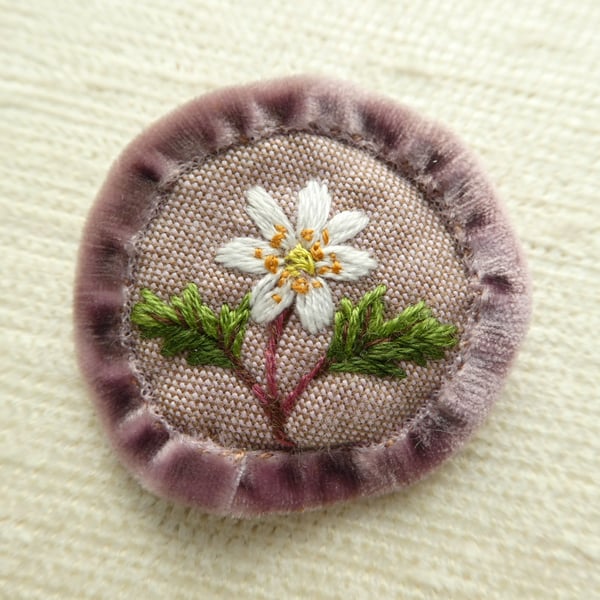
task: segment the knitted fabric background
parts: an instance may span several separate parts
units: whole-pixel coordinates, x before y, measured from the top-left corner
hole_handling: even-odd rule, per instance
[[[594,0],[407,2],[328,0],[285,2],[148,1],[139,3],[46,1],[19,3],[0,0],[0,237],[2,243],[0,303],[2,434],[0,486],[0,596],[10,598],[343,598],[582,598],[600,588],[600,496],[597,479],[600,444],[600,343],[600,206],[597,192],[600,148],[600,5]],[[213,517],[173,506],[140,489],[110,450],[76,365],[72,336],[72,289],[77,251],[84,220],[112,161],[140,129],[189,98],[222,86],[303,72],[341,77],[404,103],[452,128],[481,158],[504,200],[527,254],[534,281],[533,325],[506,387],[490,417],[464,450],[425,480],[399,493],[340,505],[312,513],[244,521]]]

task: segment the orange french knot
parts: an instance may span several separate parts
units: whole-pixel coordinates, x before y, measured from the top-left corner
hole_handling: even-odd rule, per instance
[[[263,255],[263,252],[261,248],[256,248],[254,252],[254,254],[255,258],[262,259]]]
[[[310,242],[311,242],[314,234],[314,229],[303,229],[301,232],[301,236],[305,241]]]
[[[321,248],[320,242],[316,241],[313,245],[310,250],[312,256],[315,261],[323,260],[324,256],[324,252]]]
[[[270,243],[271,247],[275,248],[279,248],[282,242],[285,238],[287,234],[287,230],[285,226],[281,225],[274,225],[275,229],[278,233],[275,234],[271,239]]]
[[[341,264],[337,259],[337,258],[336,254],[332,252],[331,254],[330,252],[330,257],[332,261],[331,271],[335,274],[339,274],[343,269]]]
[[[291,287],[296,292],[300,294],[307,294],[309,290],[309,285],[307,279],[301,277],[296,278]]]
[[[279,262],[277,257],[273,255],[268,255],[264,262],[265,268],[271,272],[272,273],[276,273],[279,265]]]
[[[290,274],[288,271],[284,270],[281,274],[277,284],[278,287],[282,287],[290,276]]]

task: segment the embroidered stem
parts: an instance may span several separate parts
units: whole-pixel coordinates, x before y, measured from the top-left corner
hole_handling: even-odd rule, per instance
[[[268,390],[263,388],[241,360],[242,347],[248,320],[250,316],[250,294],[246,295],[238,307],[233,309],[224,303],[218,315],[202,301],[197,286],[190,282],[179,296],[172,296],[169,302],[165,302],[148,289],[141,290],[141,300],[132,308],[131,321],[138,326],[143,337],[161,339],[161,353],[168,357],[183,354],[190,366],[210,365],[228,369],[251,391],[263,409],[272,427],[274,438],[280,445],[290,448],[294,445],[286,436],[284,430],[285,420],[277,395],[275,372],[275,352],[284,324],[285,314],[275,328],[270,345],[270,372],[267,376]]]
[[[344,372],[404,378],[407,374],[399,364],[410,361],[424,367],[428,360],[443,358],[445,349],[453,347],[457,343],[456,326],[441,323],[433,317],[430,309],[422,302],[407,307],[393,318],[388,320],[384,318],[385,307],[383,299],[387,287],[380,285],[365,294],[355,306],[348,298],[343,298],[334,318],[334,332],[326,354],[320,358],[310,372],[303,376],[281,406],[287,420],[299,398],[313,380],[326,372]]]
[[[271,425],[272,430],[275,441],[286,448],[294,447],[295,443],[288,438],[285,432],[285,424],[286,418],[281,408],[277,397],[272,397],[268,391],[260,385],[256,379],[239,359],[231,355],[225,351],[233,366],[233,370],[236,377],[248,387],[258,401]]]
[[[265,409],[272,426],[273,434],[276,441],[283,446],[290,448],[295,446],[294,442],[288,438],[285,432],[285,427],[286,417],[282,410],[279,395],[277,380],[277,349],[283,333],[283,331],[292,312],[292,308],[287,308],[273,321],[269,324],[269,337],[265,353],[266,402]]]
[[[292,308],[287,308],[273,321],[269,324],[269,337],[265,353],[265,371],[267,392],[271,400],[278,401],[277,370],[277,350],[283,331],[292,312]]]
[[[305,374],[299,381],[294,389],[287,397],[283,403],[282,407],[282,411],[286,419],[287,419],[293,410],[299,398],[304,392],[312,381],[327,370],[329,367],[331,362],[326,355],[323,355],[314,366],[309,373]]]
[[[289,449],[295,446],[285,432],[286,423],[301,396],[313,380],[326,372],[338,373],[343,372],[402,378],[408,376],[400,363],[411,362],[424,367],[428,361],[442,359],[446,350],[458,342],[456,326],[436,320],[424,302],[411,305],[391,319],[384,319],[386,286],[380,285],[365,294],[355,306],[348,298],[342,299],[334,317],[333,335],[326,354],[321,356],[310,372],[303,376],[292,391],[283,401],[280,397],[277,381],[277,349],[292,308],[286,308],[269,324],[269,336],[265,352],[265,371],[266,387],[262,387],[240,359],[247,325],[251,313],[250,294],[245,296],[236,308],[223,304],[218,314],[203,302],[196,284],[189,283],[179,296],[173,296],[166,303],[148,289],[141,290],[141,300],[132,308],[131,321],[138,326],[144,338],[161,338],[161,353],[167,357],[183,354],[190,366],[210,365],[233,370],[235,376],[249,388],[263,409],[273,431],[274,441]]]

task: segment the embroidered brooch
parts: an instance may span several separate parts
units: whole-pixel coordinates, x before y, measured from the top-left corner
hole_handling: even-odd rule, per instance
[[[81,365],[114,446],[126,464],[147,488],[170,499],[217,513],[243,516],[312,508],[361,495],[391,491],[418,479],[457,449],[485,417],[498,394],[527,326],[529,311],[528,277],[521,253],[490,185],[463,146],[450,134],[397,105],[328,80],[298,78],[223,91],[192,102],[149,129],[131,144],[112,170],[88,222],[81,252],[75,299],[77,340]]]

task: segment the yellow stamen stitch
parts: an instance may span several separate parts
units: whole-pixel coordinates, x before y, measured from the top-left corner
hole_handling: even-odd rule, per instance
[[[263,252],[261,248],[256,248],[254,252],[254,254],[255,258],[260,259],[262,259],[263,256]]]
[[[266,269],[272,273],[276,273],[278,269],[279,263],[278,259],[275,255],[270,255],[265,259],[264,264]]]
[[[314,229],[303,229],[301,232],[301,236],[305,241],[310,242],[312,241],[314,234]]]
[[[278,294],[273,294],[272,297],[273,300],[278,304],[282,301],[282,297]]]
[[[322,275],[329,273],[331,270],[332,269],[328,266],[323,266],[319,268],[318,272],[321,276]]]
[[[316,241],[312,246],[310,251],[313,258],[316,261],[322,260],[324,257],[324,253],[322,249],[321,248],[320,242]]]
[[[320,281],[316,280],[313,280],[312,283],[313,288],[322,288],[323,286],[323,285]]]
[[[329,233],[327,229],[324,229],[322,232],[322,239],[324,244],[327,245],[328,245],[330,240]]]
[[[285,258],[286,268],[290,275],[297,276],[304,272],[310,275],[314,275],[315,271],[315,263],[311,253],[302,246],[302,244],[298,244],[295,248],[290,251]]]
[[[303,294],[307,294],[309,291],[309,285],[306,279],[302,277],[296,278],[291,287],[296,293]]]

